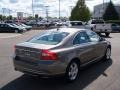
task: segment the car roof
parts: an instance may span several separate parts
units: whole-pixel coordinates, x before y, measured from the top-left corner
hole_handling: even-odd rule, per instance
[[[85,30],[84,31],[88,29],[83,29],[73,28],[57,28],[55,29],[51,29],[51,31],[58,31],[62,32],[75,33],[81,31]]]

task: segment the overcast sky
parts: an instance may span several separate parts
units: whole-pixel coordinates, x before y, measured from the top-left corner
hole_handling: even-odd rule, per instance
[[[3,13],[2,8],[7,8],[12,10],[12,12],[11,13],[15,15],[14,11],[15,12],[16,10],[16,12],[20,11],[21,12],[25,12],[31,14],[32,14],[32,0],[4,0],[0,0],[0,11],[1,15]],[[34,1],[34,5],[35,13],[37,13],[41,16],[44,16],[45,18],[45,6],[50,6],[48,7],[49,15],[50,16],[54,17],[54,16],[58,17],[59,4],[59,0],[33,0]],[[70,15],[71,7],[69,6],[75,6],[75,5],[77,1],[78,0],[60,0],[61,2],[61,16],[68,16]],[[104,2],[103,1],[103,0],[86,0],[86,4],[92,12],[93,10],[94,5],[100,4]],[[111,0],[114,2],[112,3],[119,4],[120,4],[120,0]],[[5,14],[8,15],[8,10],[5,10]],[[110,1],[108,0],[104,0],[106,2]]]

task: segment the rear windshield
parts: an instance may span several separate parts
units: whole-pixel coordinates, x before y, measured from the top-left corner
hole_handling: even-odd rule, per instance
[[[94,20],[93,19],[92,24],[104,24],[104,21],[102,20]]]
[[[72,26],[78,26],[82,25],[82,22],[70,22]]]
[[[53,45],[55,45],[61,42],[65,37],[69,35],[69,33],[65,32],[61,32],[55,31],[53,32],[49,32],[43,33],[35,37],[28,41],[28,42],[40,44]]]

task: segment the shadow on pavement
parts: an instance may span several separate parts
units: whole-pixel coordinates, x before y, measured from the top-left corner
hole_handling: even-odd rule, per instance
[[[95,80],[101,75],[102,75],[106,77],[110,76],[103,72],[112,65],[112,60],[108,60],[110,61],[100,61],[86,68],[79,72],[81,73],[79,78],[74,82],[73,83],[69,83],[69,84],[65,82],[66,81],[62,78],[44,78],[32,77],[24,75],[7,84],[7,85],[2,88],[2,90],[79,90],[83,89],[93,82]]]

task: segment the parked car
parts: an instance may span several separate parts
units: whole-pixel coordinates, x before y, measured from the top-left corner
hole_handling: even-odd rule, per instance
[[[67,22],[68,24],[67,23],[68,27],[75,28],[84,28],[83,22],[81,21],[69,21]]]
[[[96,19],[91,19],[93,20],[89,20],[87,24],[85,26],[86,29],[90,29],[98,33],[98,34],[103,33],[105,33],[106,36],[109,36],[112,31],[111,26],[111,24],[109,24],[105,23],[105,21],[101,19],[100,20]]]
[[[22,23],[18,23],[17,25],[22,27],[26,29],[27,31],[32,29],[32,26],[29,26]]]
[[[27,41],[19,44],[15,45],[15,54],[13,58],[15,70],[20,71],[27,74],[36,75],[48,76],[61,75],[61,74],[65,76],[66,80],[71,81],[73,81],[77,79],[79,72],[79,70],[83,67],[96,61],[98,61],[104,58],[104,60],[109,60],[111,55],[111,46],[110,42],[101,37],[94,32],[90,30],[83,29],[67,28],[61,28],[57,29],[54,29],[46,32],[46,31],[41,33]]]
[[[22,29],[25,33],[26,29],[26,28],[18,24],[14,23],[10,23],[11,25],[17,28]]]
[[[24,32],[24,29],[16,27],[10,24],[5,23],[1,23],[0,26],[0,32],[9,32],[22,33]]]
[[[120,25],[116,24],[112,23],[114,24],[111,24],[112,32],[120,32]]]

